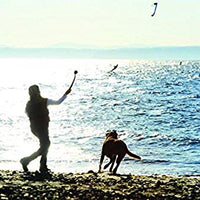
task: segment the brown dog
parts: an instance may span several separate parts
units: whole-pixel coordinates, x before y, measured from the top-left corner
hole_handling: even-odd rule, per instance
[[[112,169],[114,165],[115,159],[116,161],[116,166],[113,171],[113,174],[116,174],[116,172],[120,164],[120,163],[125,156],[127,154],[134,159],[141,160],[141,157],[137,155],[130,152],[127,147],[125,143],[121,140],[117,139],[117,132],[114,130],[107,133],[106,134],[106,138],[103,144],[102,149],[100,162],[99,167],[99,172],[101,172],[101,166],[103,162],[105,155],[109,158],[110,158],[110,162],[105,165],[104,168],[105,169],[111,164],[110,170],[108,171],[112,172]],[[116,159],[117,156],[117,161]]]

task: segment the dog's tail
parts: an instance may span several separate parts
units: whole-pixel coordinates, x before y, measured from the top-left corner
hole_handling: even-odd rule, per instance
[[[134,159],[141,160],[141,157],[137,155],[132,153],[127,149],[127,153],[130,157]]]

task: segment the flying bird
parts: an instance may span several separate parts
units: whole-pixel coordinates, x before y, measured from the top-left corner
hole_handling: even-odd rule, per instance
[[[154,3],[155,6],[153,14],[151,16],[153,17],[155,15],[157,8],[158,3]]]
[[[114,71],[118,66],[118,63],[117,66],[116,64],[110,72]]]

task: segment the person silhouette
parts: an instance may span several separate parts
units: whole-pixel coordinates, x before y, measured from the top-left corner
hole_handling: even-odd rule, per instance
[[[67,96],[71,91],[71,86],[58,101],[46,98],[44,98],[40,95],[40,91],[38,86],[37,85],[33,85],[29,87],[29,91],[30,99],[27,103],[26,106],[26,113],[29,118],[30,122],[30,127],[32,132],[39,140],[40,146],[38,150],[29,156],[21,159],[20,162],[22,165],[24,171],[27,172],[28,170],[28,164],[35,159],[40,156],[41,156],[40,162],[40,166],[39,171],[43,173],[44,172],[48,172],[49,170],[47,166],[47,157],[48,151],[50,144],[49,133],[48,128],[50,119],[49,117],[49,113],[48,106],[51,105],[58,105],[62,103],[66,98]]]

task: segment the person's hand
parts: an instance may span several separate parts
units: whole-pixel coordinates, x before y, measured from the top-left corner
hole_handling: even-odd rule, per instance
[[[70,88],[64,93],[67,95],[71,92],[71,88]]]

